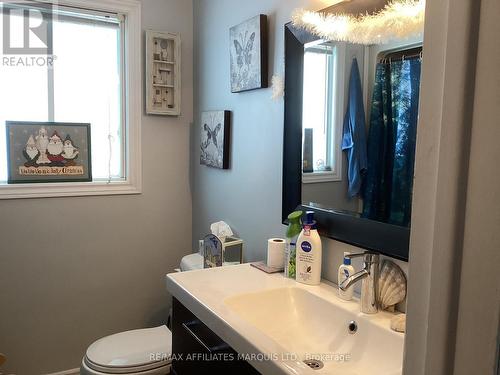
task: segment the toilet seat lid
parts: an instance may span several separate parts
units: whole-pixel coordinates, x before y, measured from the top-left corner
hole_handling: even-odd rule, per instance
[[[160,365],[170,362],[172,349],[172,336],[170,330],[164,325],[159,327],[144,329],[133,330],[115,334],[99,339],[89,346],[86,353],[86,358],[92,363],[99,367],[114,368],[119,369],[141,367],[155,364]]]
[[[203,256],[198,253],[194,253],[185,256],[181,259],[180,266],[181,271],[186,271],[199,269],[203,269],[204,267],[204,261]]]

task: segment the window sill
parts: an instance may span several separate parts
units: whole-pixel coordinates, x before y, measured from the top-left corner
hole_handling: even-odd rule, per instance
[[[323,172],[302,173],[302,183],[315,183],[330,182],[341,181],[342,179],[338,174],[338,173],[330,171],[327,171]]]
[[[21,184],[0,185],[0,200],[7,199],[38,198],[61,197],[88,196],[118,195],[141,194],[141,187],[128,181],[116,181],[110,183],[106,182],[66,183],[55,183]]]

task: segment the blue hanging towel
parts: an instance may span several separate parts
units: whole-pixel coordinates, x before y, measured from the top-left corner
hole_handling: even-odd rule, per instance
[[[364,173],[367,167],[367,150],[365,120],[365,115],[360,77],[358,65],[356,58],[353,58],[350,76],[348,100],[346,112],[344,119],[343,128],[342,150],[347,152],[348,170],[348,196],[351,198],[359,195],[361,189]]]

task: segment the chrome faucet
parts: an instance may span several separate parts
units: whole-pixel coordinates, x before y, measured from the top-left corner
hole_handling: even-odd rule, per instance
[[[360,306],[361,312],[368,314],[372,314],[377,313],[378,309],[377,296],[377,287],[379,275],[379,254],[368,251],[362,253],[346,254],[345,256],[349,258],[364,257],[364,268],[350,276],[341,283],[339,284],[339,288],[344,291],[358,281],[362,279]]]

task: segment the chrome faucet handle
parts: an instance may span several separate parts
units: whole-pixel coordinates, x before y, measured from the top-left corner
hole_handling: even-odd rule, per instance
[[[366,264],[378,263],[379,261],[379,254],[375,252],[371,251],[363,251],[365,252],[357,253],[347,254],[344,256],[350,259],[359,257],[363,257]]]

